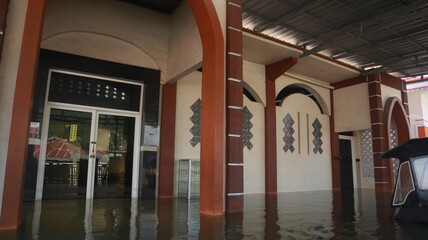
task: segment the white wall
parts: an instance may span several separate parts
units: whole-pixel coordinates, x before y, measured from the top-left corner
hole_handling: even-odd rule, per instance
[[[50,0],[46,10],[41,47],[48,49],[100,59],[161,70],[163,80],[167,69],[170,16],[120,1],[106,0],[94,0],[90,1],[80,0]]]
[[[311,88],[317,93],[319,94],[326,106],[328,111],[328,116],[331,111],[330,93],[330,89],[313,84],[307,82],[296,77],[281,75],[276,81],[276,95],[285,87],[291,84],[298,84],[305,85]]]
[[[385,107],[386,102],[389,98],[394,97],[396,97],[401,100],[401,91],[391,87],[384,85],[381,84],[382,102],[383,106]]]
[[[418,137],[417,131],[417,127],[420,126],[427,126],[428,128],[428,89],[424,89],[426,90],[412,91],[408,92],[409,116],[410,114],[410,133],[412,138]]]
[[[277,126],[277,170],[278,192],[308,191],[317,190],[327,190],[332,188],[331,157],[329,120],[329,116],[321,114],[319,109],[313,100],[308,97],[301,94],[293,94],[286,98],[281,107],[277,107],[277,117],[276,122]],[[283,130],[284,126],[283,119],[289,112],[295,122],[293,126],[295,131],[293,135],[295,140],[293,145],[295,149],[292,153],[290,151],[286,152],[283,150],[284,144],[283,138],[284,134]],[[314,138],[312,134],[313,129],[312,124],[317,117],[323,127],[321,128],[323,145],[322,144],[323,154],[313,152],[314,146],[312,142]],[[300,123],[298,119],[298,113],[300,113]],[[299,133],[299,124],[300,126],[300,136]]]
[[[255,93],[260,100],[264,107],[265,105],[266,107],[266,93],[265,72],[265,65],[255,63],[247,61],[243,61],[243,79],[246,84],[248,84]]]
[[[1,131],[0,138],[0,213],[1,215],[1,210],[3,195],[4,180],[9,138],[13,101],[20,53],[27,6],[27,0],[15,0],[9,2],[9,9],[7,19],[7,25],[5,31],[5,35],[2,56],[0,63],[0,133]]]
[[[369,100],[368,91],[368,87],[367,83],[363,83],[339,89],[333,91],[334,105],[335,132],[343,132],[361,130],[367,129],[371,129],[370,107]]]
[[[213,4],[217,14],[221,27],[223,32],[223,36],[227,35],[226,34],[226,1],[222,0],[212,0]]]
[[[177,194],[178,164],[179,159],[200,159],[200,143],[193,147],[190,143],[192,136],[190,130],[193,124],[189,118],[194,114],[189,107],[201,97],[201,83],[202,73],[196,71],[177,81],[177,98],[175,144],[175,194]],[[255,193],[264,193],[265,161],[264,160],[265,147],[264,144],[264,106],[260,103],[252,102],[244,96],[244,105],[249,109],[253,116],[251,120],[253,126],[251,130],[253,137],[251,141],[254,147],[250,150],[245,146],[243,150],[244,158],[244,193],[248,194]]]
[[[250,101],[247,97],[244,96],[244,104],[249,110],[253,116],[250,121],[253,125],[251,132],[253,135],[251,142],[253,146],[250,151],[246,146],[243,150],[244,172],[244,194],[259,193],[265,193],[265,134],[264,107],[262,103],[254,102]]]
[[[194,71],[177,82],[177,91],[176,114],[175,146],[175,169],[174,194],[177,195],[178,166],[178,159],[200,159],[200,143],[199,143],[193,147],[190,142],[193,136],[190,130],[192,128],[193,124],[189,118],[194,114],[190,108],[201,96],[201,86],[202,72]]]
[[[421,94],[421,99],[422,115],[424,120],[428,120],[428,93],[424,93],[426,94]]]
[[[169,49],[167,81],[180,79],[182,75],[195,70],[201,66],[202,58],[202,45],[198,29],[194,18],[190,8],[184,1],[173,13],[171,17],[171,30],[169,44]]]

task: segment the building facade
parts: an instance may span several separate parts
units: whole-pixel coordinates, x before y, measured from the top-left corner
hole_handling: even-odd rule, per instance
[[[20,222],[22,202],[42,199],[116,197],[163,198],[179,197],[182,174],[187,174],[183,159],[196,159],[195,190],[200,192],[201,213],[214,215],[242,211],[244,194],[263,193],[270,195],[280,192],[372,188],[379,192],[392,192],[397,161],[380,159],[382,153],[410,138],[407,97],[407,91],[402,80],[386,73],[363,75],[359,69],[319,54],[298,58],[304,49],[242,27],[242,2],[238,0],[190,0],[159,12],[122,1],[17,0],[9,2],[4,9],[5,23],[0,74],[1,83],[0,196],[1,209],[0,228],[16,228]]]

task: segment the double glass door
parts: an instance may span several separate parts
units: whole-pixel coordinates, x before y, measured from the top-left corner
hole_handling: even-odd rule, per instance
[[[135,150],[136,136],[136,116],[123,114],[113,111],[100,111],[87,108],[72,108],[48,107],[49,115],[47,131],[40,147],[41,163],[44,168],[42,194],[44,199],[75,198],[130,197],[133,181],[133,172],[136,154]]]

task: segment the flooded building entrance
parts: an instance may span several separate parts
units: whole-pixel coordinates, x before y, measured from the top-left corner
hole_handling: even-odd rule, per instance
[[[149,146],[156,145],[159,89],[159,71],[109,62],[56,52],[41,50],[40,63],[32,121],[35,134],[31,135],[28,153],[27,178],[24,195],[27,202],[42,199],[107,198],[130,197],[155,198],[156,194],[157,147]],[[150,108],[143,105],[150,102]]]
[[[133,183],[136,190],[138,183],[138,178],[133,179],[133,168],[138,169],[139,160],[138,147],[140,136],[140,123],[142,84],[131,84],[113,79],[103,79],[99,77],[55,70],[50,71],[49,88],[44,116],[44,124],[41,139],[41,144],[36,146],[33,155],[40,156],[36,199],[40,199],[41,191],[44,199],[67,198],[130,197]]]

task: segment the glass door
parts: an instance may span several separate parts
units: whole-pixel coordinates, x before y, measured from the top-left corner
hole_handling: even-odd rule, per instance
[[[130,197],[133,183],[133,169],[138,160],[134,160],[135,154],[135,144],[136,117],[117,115],[113,112],[103,112],[82,108],[66,108],[56,107],[49,109],[49,120],[45,141],[38,150],[43,157],[40,167],[44,167],[42,193],[44,199],[85,198]]]
[[[99,114],[98,116],[96,150],[96,160],[94,178],[94,198],[117,197],[131,197],[132,181],[132,173],[134,153],[135,118],[117,115]]]
[[[45,167],[43,183],[43,198],[47,199],[62,198],[85,198],[87,189],[88,163],[90,156],[89,152],[92,150],[90,144],[92,124],[92,117],[93,113],[87,112],[59,109],[52,108],[50,111],[48,132],[47,137],[47,141],[44,149],[45,163]],[[41,149],[35,149],[36,152]]]

